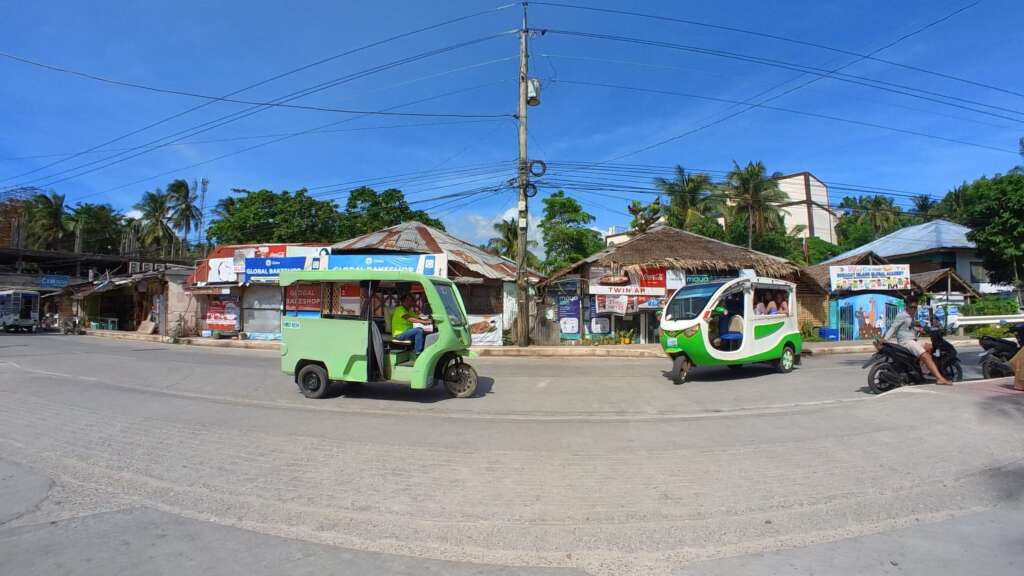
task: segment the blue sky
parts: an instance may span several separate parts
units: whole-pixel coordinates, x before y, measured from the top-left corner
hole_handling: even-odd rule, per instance
[[[959,182],[1006,170],[1021,161],[1013,152],[1024,128],[1024,98],[871,61],[856,63],[844,72],[998,106],[1000,118],[825,78],[774,101],[770,105],[884,125],[1005,149],[999,151],[758,108],[676,141],[616,160],[646,167],[574,173],[563,162],[593,162],[614,158],[678,135],[721,115],[730,104],[576,83],[590,82],[742,100],[791,79],[796,85],[811,78],[790,70],[671,49],[551,33],[531,39],[531,75],[543,79],[542,106],[530,109],[530,156],[551,162],[550,179],[619,183],[605,195],[571,191],[597,218],[597,228],[627,224],[624,208],[631,198],[650,200],[652,196],[621,191],[621,185],[644,186],[667,166],[678,164],[694,169],[727,170],[733,161],[762,160],[770,171],[809,171],[826,181],[940,195]],[[351,182],[398,186],[422,209],[441,204],[440,195],[502,185],[512,176],[517,138],[513,120],[439,117],[359,117],[342,113],[287,109],[267,110],[199,134],[184,132],[181,142],[75,177],[125,148],[142,145],[247,108],[237,103],[215,103],[90,153],[14,179],[62,157],[25,158],[81,151],[202,103],[197,99],[105,84],[0,58],[0,188],[15,184],[49,185],[71,202],[99,200],[128,211],[140,194],[177,178],[210,180],[209,205],[235,188],[299,189],[343,203]],[[444,20],[497,7],[501,1],[397,2],[0,2],[5,25],[0,51],[119,80],[201,94],[222,95],[288,70],[375,41]],[[514,114],[516,101],[517,38],[505,35],[349,81],[292,102],[307,106],[449,114]],[[750,29],[866,54],[970,1],[643,3],[605,0],[588,5],[646,12]],[[889,60],[1024,92],[1022,68],[1024,3],[1012,0],[987,0],[877,55]],[[769,39],[682,24],[537,5],[530,6],[531,28],[617,35],[729,51],[808,66],[834,68],[856,57]],[[516,29],[522,12],[514,6],[339,58],[242,93],[235,98],[260,102],[431,50]],[[513,209],[515,193],[508,189],[461,198],[433,209],[453,232],[475,243],[486,239],[492,221]],[[325,132],[298,136],[240,153],[236,152],[286,134],[340,122]],[[833,203],[849,192],[832,190]]]

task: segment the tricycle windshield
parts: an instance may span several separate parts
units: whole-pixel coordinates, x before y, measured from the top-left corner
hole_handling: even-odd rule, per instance
[[[681,288],[676,292],[666,308],[664,315],[665,320],[691,320],[696,318],[701,314],[711,298],[718,289],[722,287],[724,283],[707,283]]]
[[[465,324],[465,319],[458,301],[451,286],[447,284],[434,283],[452,325],[457,326],[461,326]]]

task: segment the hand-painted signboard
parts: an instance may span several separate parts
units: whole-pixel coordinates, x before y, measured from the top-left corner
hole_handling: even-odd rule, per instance
[[[906,264],[892,264],[890,265],[863,265],[829,266],[831,291],[911,290],[910,267]]]

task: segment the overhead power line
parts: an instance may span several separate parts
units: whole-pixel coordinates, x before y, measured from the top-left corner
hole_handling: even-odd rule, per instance
[[[1024,111],[991,104],[914,87],[902,84],[834,71],[781,60],[727,51],[646,39],[607,34],[567,30],[547,29],[547,33],[659,47],[752,63],[826,77],[887,92],[894,93],[959,108],[1016,122],[1024,123],[1024,118],[1013,117],[948,101],[962,102],[1000,111],[1024,116]]]
[[[595,82],[560,79],[556,82],[577,85],[599,87],[644,92],[744,105],[748,104],[760,108],[857,125],[886,130],[964,145],[1003,152],[1016,155],[1018,151],[1013,149],[1003,148],[911,130],[870,122],[811,112],[756,103],[751,104],[745,101],[725,98],[700,95],[689,93],[639,87],[627,85],[620,85]]]
[[[134,153],[127,156],[122,153],[95,160],[78,166],[51,174],[49,178],[92,166],[101,165],[72,175],[49,181],[41,186],[49,186],[115,165],[163,147],[165,140],[177,141],[197,135],[266,110],[265,106],[255,106],[226,115],[148,142],[133,148]],[[472,45],[509,34],[509,32],[503,32],[466,41],[431,50],[320,83],[312,87],[297,91],[274,100],[276,102],[287,102],[348,82],[405,64]],[[362,116],[352,116],[348,121]],[[332,126],[341,122],[325,125]],[[397,107],[392,107],[384,110],[390,110]]]
[[[553,2],[533,1],[531,4],[637,17],[684,24],[761,37],[783,42],[810,47],[856,57],[862,60],[869,60],[938,77],[1021,97],[1024,97],[1024,93],[1019,92],[1002,87],[942,72],[877,57],[872,54],[865,54],[824,44],[799,39],[775,34],[687,19],[633,11]],[[980,0],[964,6],[928,24],[926,30],[980,4]],[[892,44],[900,42],[915,34],[916,32],[897,38]]]
[[[429,117],[478,118],[514,118],[515,114],[475,114],[453,113],[396,112],[356,110],[323,106],[302,105],[273,102],[246,100],[236,98],[212,96],[188,91],[169,89],[117,80],[34,61],[0,51],[1,56],[49,69],[58,71],[107,83],[159,93],[203,99],[212,101],[266,107],[272,107],[311,111],[369,115]]]
[[[494,8],[480,11],[450,19],[398,34],[359,46],[303,65],[272,76],[228,93],[223,97],[231,97],[249,90],[326,63],[388,43],[418,34],[474,18],[494,13],[516,5],[509,3]],[[158,120],[81,151],[78,155],[84,154],[96,150],[208,106],[214,102],[209,101]],[[4,181],[19,178],[40,171],[73,159],[78,156],[74,155],[21,174],[0,180]]]

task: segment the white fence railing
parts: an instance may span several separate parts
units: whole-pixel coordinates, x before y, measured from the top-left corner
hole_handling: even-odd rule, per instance
[[[955,323],[955,327],[979,325],[1010,325],[1020,323],[1024,323],[1024,314],[1012,314],[1008,315],[969,316],[959,316]]]

